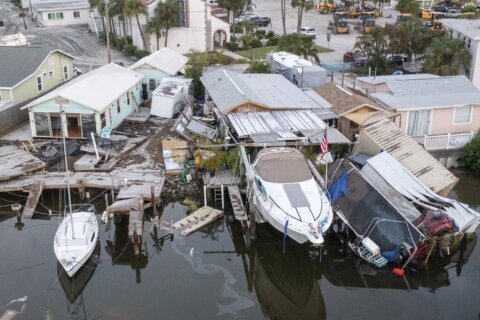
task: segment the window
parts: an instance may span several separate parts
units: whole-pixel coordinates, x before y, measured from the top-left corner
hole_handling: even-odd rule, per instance
[[[74,11],[73,13],[73,17],[78,19],[79,17],[80,19],[80,12],[78,11]]]
[[[45,137],[51,136],[49,125],[49,114],[47,113],[41,113],[35,112],[34,115],[34,119],[36,134],[36,136],[47,136]]]
[[[64,80],[68,80],[69,78],[68,69],[68,65],[66,65],[63,67],[64,79]]]
[[[43,79],[42,75],[39,75],[35,78],[37,78],[37,88],[39,92],[43,90]]]
[[[414,137],[422,136],[428,134],[428,129],[430,121],[430,110],[421,110],[419,111],[413,111],[409,112],[408,119],[407,134]]]
[[[127,99],[127,105],[130,105],[130,95],[128,91],[127,90],[127,95],[126,93]]]
[[[121,112],[121,110],[120,99],[117,99],[117,113],[120,114]]]
[[[62,20],[64,17],[63,12],[57,12],[53,13],[48,13],[48,20]]]
[[[106,119],[105,112],[104,112],[100,114],[101,128],[105,128],[106,126]]]
[[[466,107],[461,107],[455,108],[455,110],[454,123],[457,124],[470,123],[471,121],[472,107],[470,106],[464,106]]]
[[[53,70],[49,70],[48,75],[50,79],[54,78],[54,71]]]
[[[149,78],[149,88],[151,91],[155,90],[156,86],[156,80],[153,78]]]

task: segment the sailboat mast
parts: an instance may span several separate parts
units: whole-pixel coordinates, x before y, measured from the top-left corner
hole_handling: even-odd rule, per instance
[[[66,117],[65,110],[62,103],[62,98],[59,98],[60,102],[61,123],[62,133],[63,146],[64,154],[64,162],[66,173],[67,192],[68,198],[68,205],[70,213],[71,224],[72,232],[72,238],[75,239],[74,229],[73,222],[72,206],[71,205],[72,201],[71,200],[71,195],[69,181],[68,158],[67,160],[66,138],[65,132],[63,124],[63,120],[64,118],[66,122]]]

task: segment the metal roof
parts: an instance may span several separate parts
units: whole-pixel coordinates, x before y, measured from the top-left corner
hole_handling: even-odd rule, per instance
[[[324,131],[327,128],[327,137],[330,143],[350,143],[350,141],[334,128],[328,128],[324,122],[310,110],[301,110],[297,111],[279,111],[263,112],[241,113],[232,113],[228,114],[228,119],[232,125],[240,139],[244,139],[248,138],[257,143],[275,143],[287,141],[306,140],[314,143],[318,143],[323,139]]]
[[[153,67],[170,75],[175,75],[182,70],[187,63],[189,59],[185,56],[171,49],[165,47],[141,59],[131,66],[130,65],[129,69],[134,70],[142,65],[147,64]]]
[[[27,78],[32,76],[50,54],[54,52],[59,52],[74,59],[74,57],[59,50],[56,50],[47,46],[0,46],[0,87],[9,88],[14,87]]]
[[[480,20],[476,19],[442,19],[442,23],[447,29],[451,29],[455,31],[463,34],[475,40],[480,40]]]
[[[81,75],[75,78],[63,85],[53,90],[41,97],[31,102],[22,108],[23,109],[34,106],[57,97],[67,99],[91,109],[98,111],[103,110],[119,97],[127,92],[131,88],[141,81],[144,76],[143,74],[125,68],[114,63],[110,63],[99,68]]]
[[[398,126],[389,120],[385,119],[363,129],[360,133],[359,142],[354,149],[354,153],[361,152],[365,152],[362,150],[370,140],[383,151],[387,152],[397,160],[415,176],[427,186],[435,192],[445,192],[451,190],[458,180],[458,179],[429,153],[413,139],[402,131]]]
[[[208,73],[202,76],[201,80],[207,92],[219,110],[225,114],[235,107],[248,102],[270,109],[306,109],[321,108],[321,106],[307,95],[299,88],[290,82],[280,74],[242,74],[222,69]]]
[[[398,110],[418,108],[447,107],[461,106],[471,104],[480,104],[480,91],[464,76],[453,76],[449,77],[445,77],[422,79],[398,80],[390,80],[386,82],[391,92],[380,92],[371,94],[370,96],[388,106]]]
[[[384,83],[390,80],[411,80],[420,79],[439,78],[439,76],[437,75],[429,74],[425,73],[421,73],[419,74],[414,74],[396,75],[374,76],[357,77],[356,79],[361,82],[363,82],[371,84],[377,84]]]
[[[64,1],[52,2],[37,2],[32,5],[36,10],[40,12],[47,11],[65,10],[82,9],[90,9],[90,6],[89,1],[85,0],[75,0],[71,1],[67,0],[62,0]]]

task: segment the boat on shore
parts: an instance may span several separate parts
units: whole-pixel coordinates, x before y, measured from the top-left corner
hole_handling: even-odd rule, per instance
[[[294,148],[275,147],[263,149],[259,152],[254,162],[250,165],[254,173],[252,196],[252,201],[262,218],[279,231],[287,235],[298,243],[304,243],[309,242],[314,245],[322,245],[324,241],[323,236],[330,226],[333,219],[333,211],[326,190],[314,178],[302,153]]]

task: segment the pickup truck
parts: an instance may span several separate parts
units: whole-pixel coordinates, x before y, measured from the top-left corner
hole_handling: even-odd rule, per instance
[[[446,18],[461,18],[462,16],[463,15],[461,10],[457,9],[449,9],[447,13],[446,14]]]

